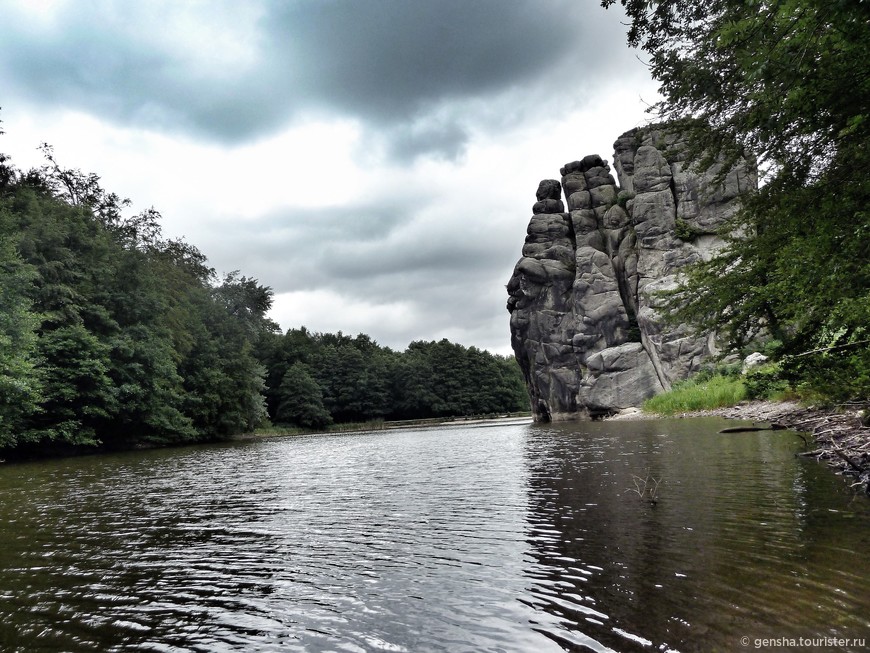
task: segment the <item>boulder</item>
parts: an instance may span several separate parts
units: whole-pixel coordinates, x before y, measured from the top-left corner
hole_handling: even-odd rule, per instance
[[[744,358],[742,366],[742,373],[745,373],[751,369],[762,365],[768,361],[769,357],[759,352],[753,352]]]
[[[648,355],[641,343],[627,343],[620,346],[604,349],[591,356],[587,362],[587,374],[583,377],[578,393],[578,402],[590,416],[613,414],[630,407],[635,407],[644,400],[662,391],[663,387]]]

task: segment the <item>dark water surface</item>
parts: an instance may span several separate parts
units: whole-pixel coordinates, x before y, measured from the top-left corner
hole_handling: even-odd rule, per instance
[[[821,465],[794,457],[801,440],[788,431],[717,435],[724,423],[715,419],[532,426],[516,424],[335,436],[311,436],[0,466],[0,649],[7,651],[604,651],[867,650],[870,641],[870,503]],[[635,492],[635,477],[661,480],[655,506]],[[829,646],[824,637],[865,638],[866,645]],[[815,646],[801,644],[800,638],[816,638]],[[781,639],[770,648],[760,639]]]

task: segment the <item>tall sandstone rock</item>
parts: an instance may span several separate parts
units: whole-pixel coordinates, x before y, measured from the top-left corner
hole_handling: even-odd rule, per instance
[[[713,334],[697,337],[687,328],[663,325],[657,291],[675,288],[679,271],[691,263],[708,258],[724,243],[717,233],[738,208],[740,195],[758,186],[754,169],[746,163],[729,170],[723,183],[713,183],[720,170],[715,168],[700,173],[689,170],[685,146],[678,133],[661,126],[630,130],[616,140],[614,158],[618,186],[607,163],[597,154],[564,165],[560,180],[541,181],[521,257],[507,286],[513,349],[525,377],[535,418],[542,421],[593,418],[636,405],[694,372],[715,352]]]

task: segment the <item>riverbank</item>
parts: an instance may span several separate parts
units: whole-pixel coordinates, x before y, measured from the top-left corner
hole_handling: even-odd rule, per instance
[[[457,416],[408,420],[396,420],[392,421],[376,420],[367,422],[345,423],[333,424],[324,429],[309,429],[298,427],[272,426],[258,429],[252,432],[231,436],[230,440],[250,440],[268,437],[304,435],[345,434],[408,429],[494,424],[531,421],[531,412],[517,412],[494,415]]]
[[[686,412],[673,416],[679,418],[706,416],[718,416],[730,419],[747,420],[762,426],[776,425],[810,435],[805,440],[807,450],[799,455],[823,461],[851,479],[850,486],[856,489],[862,489],[870,495],[870,426],[863,425],[861,411],[857,405],[845,405],[832,409],[827,409],[803,406],[793,401],[774,402],[757,400],[742,402],[736,406],[707,410]],[[655,419],[661,416],[635,409],[630,409],[610,419]]]

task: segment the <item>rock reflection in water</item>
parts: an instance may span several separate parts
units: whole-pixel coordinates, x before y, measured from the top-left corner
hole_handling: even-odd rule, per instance
[[[640,421],[630,430],[612,422],[593,425],[560,424],[534,427],[527,441],[529,488],[528,542],[534,547],[536,564],[525,571],[533,580],[530,604],[558,618],[556,625],[540,630],[568,650],[623,651],[677,650],[682,652],[738,649],[741,636],[757,638],[826,636],[847,638],[870,637],[870,591],[866,586],[866,552],[870,537],[866,500],[859,497],[852,507],[858,514],[841,511],[846,498],[842,481],[820,466],[793,457],[793,433],[720,435],[717,420]],[[660,479],[656,504],[638,496],[633,477]],[[864,522],[854,530],[852,516]]]

